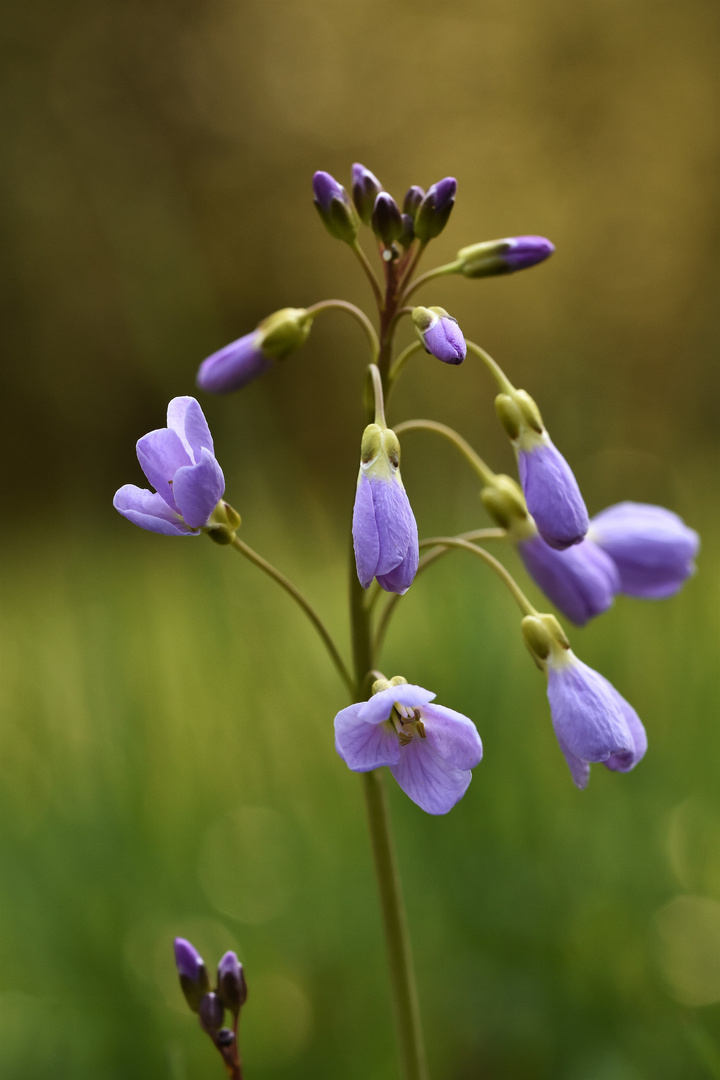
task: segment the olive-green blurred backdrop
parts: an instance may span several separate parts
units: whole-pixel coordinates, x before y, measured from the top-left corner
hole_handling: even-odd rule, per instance
[[[382,667],[437,690],[439,700],[475,718],[487,750],[466,798],[446,819],[428,819],[395,788],[391,797],[415,949],[433,1080],[669,1080],[720,1077],[720,858],[717,491],[718,411],[717,5],[709,0],[448,0],[444,3],[317,0],[140,2],[17,0],[3,11],[2,259],[4,524],[0,613],[0,1077],[193,1080],[222,1072],[178,994],[170,953],[173,935],[190,936],[210,962],[236,947],[251,983],[243,1040],[249,1077],[385,1080],[396,1075],[382,942],[358,785],[333,752],[330,721],[346,698],[318,643],[285,597],[228,549],[141,533],[112,511],[113,490],[141,478],[132,447],[140,434],[162,425],[168,398],[192,392],[198,361],[282,306],[303,306],[335,294],[367,305],[369,291],[345,248],[325,234],[310,201],[311,172],[325,168],[347,184],[352,161],[365,162],[399,199],[408,185],[457,176],[459,201],[426,266],[473,241],[527,232],[550,236],[558,253],[535,271],[482,282],[445,279],[421,298],[445,306],[537,398],[554,438],[575,467],[591,512],[625,497],[664,503],[704,533],[699,577],[664,605],[625,601],[572,640],[578,654],[602,670],[637,707],[650,732],[648,759],[628,777],[595,767],[588,792],[576,792],[553,737],[541,679],[521,647],[515,609],[496,581],[458,555],[427,573],[401,604]],[[357,466],[365,341],[352,321],[334,313],[319,319],[304,350],[237,396],[202,400],[245,539],[289,573],[326,614],[344,649],[347,533]],[[470,362],[455,370],[421,357],[406,375],[389,420],[427,414],[456,426],[499,470],[513,467],[484,372]],[[481,525],[475,480],[446,446],[408,434],[402,473],[424,535]]]

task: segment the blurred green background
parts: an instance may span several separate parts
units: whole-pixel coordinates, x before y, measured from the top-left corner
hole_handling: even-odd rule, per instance
[[[446,279],[420,296],[445,306],[537,399],[555,440],[573,464],[592,512],[625,498],[663,503],[704,533],[699,577],[663,605],[624,601],[572,640],[581,658],[601,669],[636,706],[650,733],[650,754],[628,777],[595,766],[588,791],[576,792],[552,734],[542,679],[527,660],[513,604],[484,569],[460,555],[441,561],[403,599],[381,663],[388,675],[402,673],[477,720],[486,751],[466,798],[446,819],[427,818],[392,785],[391,797],[434,1080],[669,1080],[720,1077],[720,859],[717,476],[720,385],[716,312],[718,280],[717,5],[709,0],[514,0],[243,2],[27,0],[3,10],[2,184],[3,453],[7,519],[2,546],[0,785],[0,1077],[191,1080],[222,1075],[220,1062],[182,1003],[172,962],[172,936],[189,936],[211,963],[234,947],[246,965],[251,995],[242,1027],[249,1077],[385,1080],[396,1075],[384,956],[359,784],[334,754],[330,723],[346,697],[314,636],[285,596],[228,548],[143,534],[112,511],[113,490],[141,478],[132,447],[140,435],[163,424],[168,398],[193,391],[197,362],[277,309],[338,295],[368,305],[368,289],[345,248],[325,234],[310,201],[310,175],[321,167],[347,183],[352,161],[365,162],[399,199],[408,185],[457,176],[458,204],[426,267],[473,241],[526,232],[550,236],[558,254],[533,272],[482,282]],[[327,314],[301,352],[237,396],[202,400],[245,539],[288,573],[324,613],[346,650],[346,552],[360,435],[365,339],[349,319]],[[483,370],[470,362],[456,370],[421,357],[399,387],[390,422],[426,414],[456,426],[500,471],[514,467]],[[449,448],[414,433],[404,440],[403,476],[423,535],[482,525],[474,478]]]

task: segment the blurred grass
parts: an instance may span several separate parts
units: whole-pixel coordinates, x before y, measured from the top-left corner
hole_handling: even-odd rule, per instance
[[[1,791],[0,1075],[15,1078],[193,1077],[218,1075],[219,1064],[181,1001],[170,946],[176,933],[191,938],[210,962],[235,947],[247,968],[251,996],[242,1025],[251,1076],[378,1079],[394,1075],[394,1055],[381,935],[358,782],[335,756],[331,718],[345,703],[343,690],[312,633],[284,595],[232,552],[199,540],[167,541],[118,522],[117,533],[75,536],[51,551],[32,545],[3,561]],[[622,777],[595,766],[587,793],[575,792],[552,733],[542,679],[526,657],[512,603],[474,561],[448,557],[416,584],[396,615],[382,667],[437,690],[439,700],[474,716],[486,751],[466,798],[446,819],[427,818],[390,783],[433,1074],[450,1078],[617,1080],[717,1076],[718,1006],[720,995],[720,801],[717,790],[718,553],[709,540],[698,579],[663,606],[621,600],[606,617],[572,638],[579,655],[604,671],[637,707],[651,735],[649,756],[634,773]],[[322,516],[289,500],[287,510],[299,536],[316,538],[311,550],[283,542],[273,554],[324,611],[343,643],[344,556]],[[712,527],[712,515],[698,506],[692,523]]]

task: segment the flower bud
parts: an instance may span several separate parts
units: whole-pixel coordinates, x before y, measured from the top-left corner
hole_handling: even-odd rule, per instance
[[[499,275],[512,272],[533,266],[549,257],[555,250],[554,245],[544,237],[534,236],[522,236],[478,243],[461,249],[457,256],[459,272],[470,278]]]
[[[407,250],[413,242],[415,238],[413,217],[406,213],[401,214],[402,224],[402,231],[399,238],[399,242],[403,248]]]
[[[197,1012],[202,998],[210,989],[210,983],[208,971],[201,956],[190,942],[179,937],[174,940],[175,959],[182,990],[188,1005],[193,1011]]]
[[[370,223],[376,198],[383,189],[381,184],[372,172],[359,163],[355,163],[352,168],[352,195],[354,203],[360,218],[366,225]]]
[[[328,172],[318,171],[313,176],[314,204],[328,232],[334,237],[350,244],[356,240],[358,229],[358,221],[356,213],[344,188]]]
[[[536,534],[536,528],[528,514],[522,490],[515,480],[503,474],[494,475],[492,483],[485,485],[480,494],[481,501],[488,514],[518,542]]]
[[[220,1030],[223,1025],[225,1010],[223,1003],[215,992],[209,992],[204,995],[200,1001],[198,1011],[200,1024],[204,1031],[212,1035]]]
[[[457,181],[451,177],[447,177],[431,186],[417,208],[415,219],[415,235],[424,243],[438,236],[445,228],[454,204],[457,187]]]
[[[403,229],[403,224],[400,212],[394,199],[386,192],[382,191],[377,196],[372,213],[372,227],[375,234],[388,248],[401,236]]]
[[[224,955],[218,965],[217,978],[217,993],[225,1007],[237,1014],[247,999],[247,988],[242,965],[233,951],[228,951]]]
[[[412,319],[419,337],[427,352],[444,362],[455,365],[461,364],[467,353],[466,343],[456,320],[440,307],[435,306],[430,308],[416,307],[412,313]]]
[[[409,215],[414,221],[418,209],[425,196],[424,190],[416,184],[410,187],[405,196],[403,204],[403,213]]]
[[[239,389],[268,370],[274,360],[283,358],[300,347],[306,341],[312,327],[313,315],[304,309],[285,308],[274,313],[261,322],[255,330],[206,358],[199,368],[196,381],[199,388],[212,393],[224,393]]]

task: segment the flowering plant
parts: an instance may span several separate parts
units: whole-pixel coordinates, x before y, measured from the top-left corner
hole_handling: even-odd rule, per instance
[[[515,385],[482,347],[465,338],[456,320],[442,306],[411,306],[414,292],[453,274],[472,279],[515,272],[543,262],[555,249],[546,238],[527,235],[463,246],[454,261],[416,274],[427,245],[448,225],[458,184],[450,176],[424,189],[411,185],[400,207],[368,168],[353,165],[351,195],[326,171],[314,174],[314,204],[328,233],[348,246],[366,275],[377,306],[377,328],[361,309],[341,299],[324,300],[307,309],[283,308],[234,342],[215,351],[201,365],[196,380],[200,390],[224,394],[242,387],[303,346],[317,317],[334,309],[350,315],[363,329],[370,351],[364,396],[366,411],[352,521],[353,561],[350,570],[351,664],[346,660],[321,616],[294,584],[239,537],[241,517],[224,499],[225,484],[202,409],[194,397],[174,397],[168,408],[168,426],[142,437],[136,446],[140,464],[154,492],[127,484],[116,493],[114,505],[131,522],[160,535],[207,535],[233,548],[271,577],[298,603],[320,636],[352,702],[335,716],[335,745],[341,762],[362,776],[385,929],[403,1080],[423,1080],[427,1075],[410,950],[383,786],[386,767],[409,798],[426,813],[444,815],[464,796],[484,751],[473,720],[434,701],[435,694],[397,674],[389,679],[379,667],[384,642],[396,605],[422,572],[447,553],[460,550],[473,554],[501,578],[521,612],[520,635],[545,678],[553,728],[576,787],[588,784],[591,763],[601,763],[614,772],[629,772],[645,755],[648,740],[638,714],[605,677],[579,660],[555,615],[537,610],[501,561],[486,549],[484,542],[507,541],[516,547],[530,576],[560,612],[579,625],[607,611],[617,594],[658,599],[676,592],[694,569],[698,537],[670,510],[625,501],[590,518],[571,467],[552,441],[533,397]],[[517,455],[518,479],[495,473],[460,434],[434,420],[410,420],[390,427],[385,417],[400,377],[422,350],[443,363],[452,379],[468,356],[482,363],[497,386],[495,409]],[[400,471],[400,435],[421,432],[448,439],[476,473],[490,523],[465,534],[421,539]],[[176,939],[176,962],[185,999],[216,1047],[231,1078],[242,1077],[237,1018],[247,996],[244,973],[233,951],[220,960],[215,988],[200,956],[188,941]],[[379,278],[359,241],[361,226],[374,233],[382,272]],[[408,315],[418,336],[396,355],[395,332]],[[228,1010],[235,1017],[232,1028],[224,1026]]]

